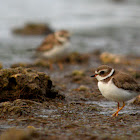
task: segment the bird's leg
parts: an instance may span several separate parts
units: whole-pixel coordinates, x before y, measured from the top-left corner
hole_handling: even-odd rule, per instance
[[[119,101],[118,103],[118,111],[119,109]],[[118,113],[115,115],[118,116]]]
[[[49,68],[52,72],[53,68],[53,62],[51,61],[49,61]]]
[[[113,115],[112,113],[112,117],[117,116],[118,116],[118,112],[124,108],[125,104],[123,101],[123,106],[117,110]],[[119,103],[117,104],[119,105]],[[119,107],[120,106],[118,106],[118,107]]]
[[[116,113],[119,109],[119,102],[116,103],[118,103],[117,107],[118,107],[116,112],[113,114],[112,113],[112,118],[114,116],[118,116],[118,112],[116,115]]]
[[[62,70],[64,69],[63,64],[60,62],[58,62],[59,69]]]

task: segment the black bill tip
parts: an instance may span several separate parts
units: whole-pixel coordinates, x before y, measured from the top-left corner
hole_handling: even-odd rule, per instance
[[[97,75],[95,74],[90,77],[95,77]]]

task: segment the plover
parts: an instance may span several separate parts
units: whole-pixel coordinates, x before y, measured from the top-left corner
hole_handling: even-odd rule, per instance
[[[59,30],[61,31],[57,31],[47,36],[41,44],[36,50],[36,51],[38,55],[38,56],[46,58],[52,58],[56,57],[56,58],[61,55],[64,55],[64,51],[65,52],[67,47],[68,47],[70,36],[70,35],[69,31],[65,30]]]
[[[44,58],[49,60],[48,63],[49,61],[49,66],[52,71],[53,67],[52,68],[53,61],[59,60],[59,59],[67,54],[68,49],[70,42],[70,35],[69,31],[65,30],[59,30],[61,31],[57,31],[47,36],[41,44],[36,50],[36,56],[40,58]],[[63,66],[61,62],[58,62],[59,68],[62,69],[63,69]]]
[[[98,81],[98,87],[102,95],[109,100],[116,101],[118,104],[118,110],[111,116],[118,116],[118,112],[123,109],[123,108],[125,105],[125,101],[131,100],[132,99],[138,95],[140,94],[140,85],[129,75],[120,71],[118,71],[106,65],[100,65],[95,72],[91,77],[96,77],[96,78]],[[119,108],[119,103],[122,102],[123,104],[123,106]]]
[[[70,45],[70,32],[66,30],[59,30],[61,31],[57,31],[47,36],[44,40],[39,46],[36,50],[36,54],[35,54],[39,59],[41,59],[39,58],[44,59],[44,58],[48,60],[49,66],[52,71],[53,68],[52,63],[53,65],[54,61],[57,61],[58,65],[61,70],[63,69],[63,67],[62,63],[58,61],[61,57],[63,57],[67,54],[69,45]],[[37,62],[39,61],[41,60],[37,60]]]

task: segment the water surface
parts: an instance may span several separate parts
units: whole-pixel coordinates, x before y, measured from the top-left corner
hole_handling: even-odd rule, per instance
[[[71,40],[72,44],[71,51],[75,50],[81,52],[87,52],[92,51],[99,48],[105,51],[114,52],[112,53],[130,54],[130,53],[140,55],[140,0],[124,0],[124,2],[117,3],[112,0],[55,0],[26,0],[22,1],[14,0],[6,0],[0,3],[0,9],[0,61],[5,65],[3,66],[8,67],[12,64],[18,62],[31,62],[33,53],[34,52],[28,51],[31,48],[36,48],[41,41],[42,41],[44,37],[30,37],[16,36],[11,33],[11,30],[16,27],[20,27],[29,22],[36,22],[49,23],[53,29],[67,29],[71,31],[73,36]]]

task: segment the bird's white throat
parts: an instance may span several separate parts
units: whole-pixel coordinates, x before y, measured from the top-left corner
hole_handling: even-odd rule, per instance
[[[97,80],[100,81],[105,79],[111,76],[113,75],[111,74],[113,74],[115,70],[113,68],[111,71],[107,76],[103,77],[102,77],[99,75],[96,76]]]

